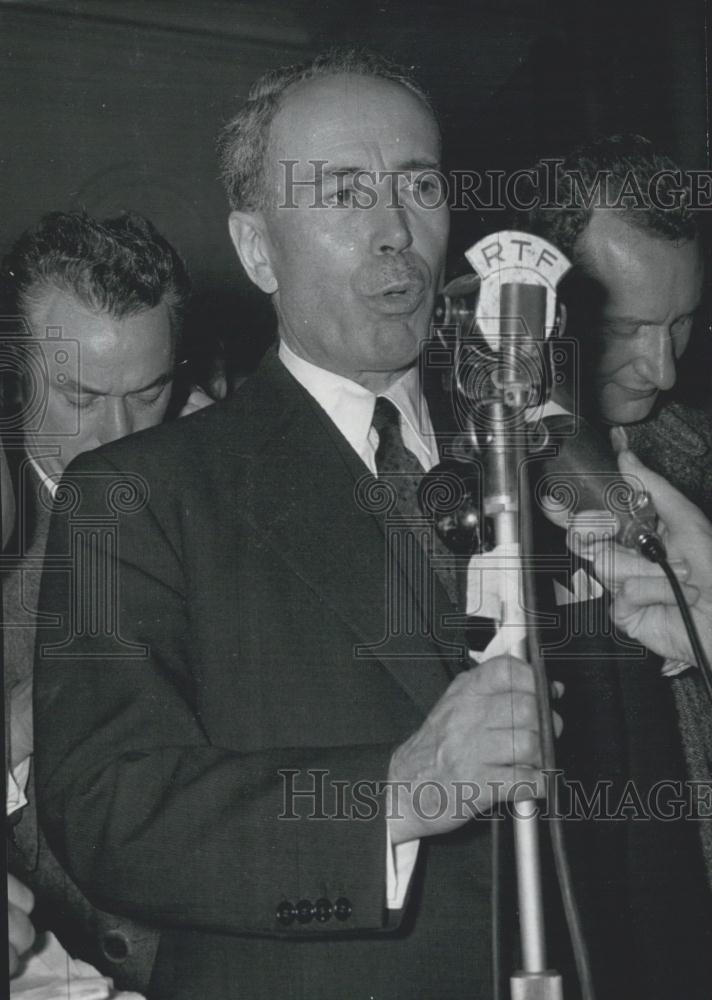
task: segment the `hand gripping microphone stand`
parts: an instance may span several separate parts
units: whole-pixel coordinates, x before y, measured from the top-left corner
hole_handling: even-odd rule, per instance
[[[529,643],[527,618],[521,594],[531,594],[534,588],[523,580],[530,569],[521,559],[520,528],[529,523],[526,491],[527,425],[545,397],[549,380],[545,336],[556,324],[556,286],[569,267],[569,261],[554,247],[542,239],[517,232],[504,231],[479,241],[465,255],[481,278],[475,321],[477,335],[484,339],[485,351],[468,349],[459,339],[456,355],[455,383],[460,396],[467,399],[470,413],[477,413],[470,425],[471,442],[484,456],[485,475],[484,512],[494,524],[496,543],[515,570],[505,569],[500,577],[501,625],[524,637],[508,645],[513,656],[534,661],[534,643]],[[561,975],[547,968],[536,799],[517,799],[514,808],[514,830],[523,968],[510,978],[512,1000],[563,1000]],[[550,726],[548,686],[542,666],[536,679],[541,718]]]

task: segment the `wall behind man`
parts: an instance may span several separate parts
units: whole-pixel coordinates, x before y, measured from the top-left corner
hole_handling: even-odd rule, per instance
[[[333,42],[364,43],[394,56],[421,76],[442,113],[449,167],[479,171],[508,170],[526,165],[540,155],[554,155],[597,131],[633,129],[660,141],[687,166],[706,167],[705,0],[680,0],[673,11],[651,9],[638,0],[592,4],[579,0],[409,0],[264,0],[259,4],[214,0],[176,3],[166,0],[27,0],[0,4],[3,60],[0,81],[3,139],[0,155],[0,253],[45,211],[83,207],[103,217],[130,207],[149,216],[186,257],[197,293],[192,333],[206,351],[212,336],[224,337],[236,367],[249,370],[263,350],[272,328],[269,311],[238,271],[226,231],[226,202],[218,179],[214,145],[219,127],[244,98],[251,82],[265,69],[302,58]],[[460,269],[462,249],[501,224],[502,212],[485,208],[454,214],[452,268]]]
[[[200,5],[100,2],[87,3],[30,3],[5,5],[1,11],[4,55],[0,96],[5,136],[0,178],[2,205],[0,237],[4,250],[19,233],[46,211],[82,208],[102,218],[130,208],[146,214],[186,258],[200,300],[204,335],[213,330],[232,306],[236,309],[247,290],[234,264],[226,228],[226,204],[214,153],[216,134],[232,109],[245,97],[252,81],[265,69],[301,58],[309,37],[292,16],[275,5],[273,16],[254,5],[215,5],[212,20],[200,14]],[[249,324],[240,324],[247,358],[254,352]]]

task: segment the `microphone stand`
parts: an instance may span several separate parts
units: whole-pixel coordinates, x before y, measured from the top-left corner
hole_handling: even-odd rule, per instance
[[[519,558],[516,571],[506,570],[502,609],[502,624],[526,635],[510,645],[511,654],[523,660],[529,660],[528,624],[521,594],[528,591],[520,587],[521,577],[531,570],[522,563],[520,548],[520,522],[524,504],[521,499],[525,488],[522,482],[527,455],[527,432],[523,414],[531,397],[532,385],[524,374],[529,366],[522,364],[522,347],[528,342],[522,336],[522,317],[540,314],[544,288],[532,285],[509,284],[502,287],[500,341],[502,363],[495,384],[496,394],[488,406],[489,420],[486,509],[494,524],[496,545],[508,553],[516,552]],[[510,979],[511,1000],[563,1000],[561,975],[547,967],[537,801],[531,797],[513,802],[513,822],[522,958],[522,970],[515,972]]]
[[[456,388],[464,399],[478,408],[485,421],[486,486],[484,512],[494,523],[496,544],[505,553],[508,563],[515,553],[516,570],[503,570],[502,627],[514,628],[520,637],[509,646],[512,655],[538,664],[535,673],[542,728],[550,732],[548,689],[520,594],[533,594],[529,567],[522,563],[520,529],[522,517],[529,514],[525,470],[528,448],[526,409],[542,399],[548,376],[544,338],[556,323],[556,286],[570,266],[566,257],[544,239],[515,231],[503,231],[478,241],[465,255],[479,277],[471,275],[456,279],[444,291],[447,304],[445,321],[455,320],[458,330],[463,319],[474,323],[489,345],[496,363],[479,385],[487,385],[484,393],[471,391],[472,383],[465,375],[468,362],[458,349],[456,356]],[[512,803],[519,906],[522,968],[510,977],[511,1000],[564,1000],[561,974],[547,967],[537,801],[531,797]],[[465,307],[463,297],[479,288],[475,316]],[[483,444],[474,421],[468,429],[469,443],[478,448]],[[457,369],[464,360],[465,369]]]

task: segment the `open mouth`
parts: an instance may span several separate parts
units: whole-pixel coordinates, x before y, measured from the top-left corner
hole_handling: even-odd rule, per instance
[[[629,387],[625,387],[625,392],[631,397],[637,399],[644,399],[649,398],[657,394],[658,390],[656,388],[646,389],[648,390],[634,389]]]
[[[389,313],[412,312],[421,304],[425,290],[425,283],[418,281],[408,281],[389,284],[371,297],[371,301],[380,310]]]

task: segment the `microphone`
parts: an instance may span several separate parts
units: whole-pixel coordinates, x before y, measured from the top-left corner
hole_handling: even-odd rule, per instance
[[[482,280],[474,318],[493,351],[498,393],[488,409],[494,420],[494,448],[490,442],[483,513],[490,515],[499,489],[510,503],[515,503],[519,469],[514,466],[543,447],[543,475],[535,486],[539,504],[561,511],[563,505],[571,515],[585,509],[605,510],[617,518],[616,542],[637,550],[653,562],[665,557],[665,549],[657,531],[657,512],[648,493],[625,480],[618,470],[612,449],[591,425],[575,415],[543,416],[554,378],[547,336],[558,327],[556,287],[569,268],[569,261],[556,247],[537,237],[514,231],[504,231],[478,241],[465,255]],[[542,407],[539,416],[530,408]],[[524,426],[527,440],[520,440]]]
[[[617,519],[616,541],[656,561],[666,553],[657,531],[657,514],[649,494],[636,489],[619,474],[611,448],[595,428],[573,413],[541,417],[557,376],[550,351],[551,331],[557,329],[556,288],[570,264],[554,246],[539,238],[515,231],[503,231],[478,241],[465,255],[477,273],[456,278],[445,287],[436,315],[443,327],[438,334],[442,344],[452,350],[454,403],[461,432],[446,457],[420,484],[421,507],[435,517],[435,526],[446,545],[459,554],[473,554],[493,547],[492,519],[503,504],[516,507],[519,475],[524,457],[541,453],[531,469],[539,473],[535,486],[536,501],[544,511],[575,513],[587,509],[606,510]]]
[[[520,283],[507,283],[501,286],[500,327],[496,349],[492,350],[482,338],[467,339],[459,337],[454,352],[454,384],[457,397],[454,401],[462,432],[449,446],[449,454],[422,479],[419,489],[419,502],[423,512],[434,519],[435,528],[445,545],[459,555],[473,555],[494,547],[494,526],[490,516],[504,504],[513,510],[518,506],[518,470],[528,437],[523,423],[526,410],[546,400],[550,386],[548,354],[544,340],[546,290],[543,286]],[[459,298],[479,278],[466,276],[451,283],[446,289],[453,298],[445,307],[449,318],[471,319]]]
[[[503,510],[516,511],[520,509],[520,475],[529,445],[527,414],[548,399],[550,381],[546,372],[548,361],[548,346],[545,342],[546,289],[541,285],[518,282],[504,282],[499,289],[499,331],[496,348],[492,353],[490,378],[480,399],[474,402],[477,407],[486,469],[485,513],[492,516]]]
[[[452,390],[455,415],[460,432],[441,461],[421,482],[419,497],[422,510],[434,518],[435,527],[445,544],[460,555],[472,555],[493,548],[496,521],[505,508],[511,516],[519,505],[519,470],[527,447],[526,414],[547,400],[551,387],[549,352],[546,337],[556,323],[555,288],[569,264],[565,257],[544,240],[513,231],[502,231],[475,244],[465,255],[478,274],[465,275],[450,282],[443,291],[443,300],[436,308],[436,318],[440,322],[439,339],[452,358]],[[483,498],[482,479],[488,488]]]
[[[658,515],[651,497],[644,489],[638,489],[620,474],[615,461],[615,453],[597,429],[581,418],[568,414],[560,414],[544,418],[546,446],[538,465],[540,472],[534,490],[536,499],[543,512],[575,514],[584,510],[606,511],[616,518],[618,526],[614,538],[622,546],[635,549],[651,561],[656,562],[665,557],[665,547],[657,531]]]

